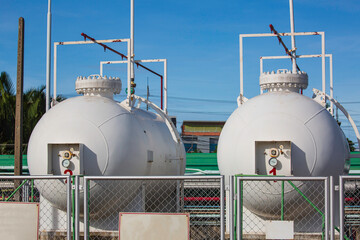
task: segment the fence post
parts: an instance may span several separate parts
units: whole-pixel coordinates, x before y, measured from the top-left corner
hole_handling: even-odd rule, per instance
[[[330,227],[329,225],[330,231],[330,239],[333,240],[334,240],[334,198],[334,187],[333,176],[330,176],[330,184],[329,182],[330,188],[330,198],[329,196],[330,204]]]
[[[339,176],[339,200],[340,224],[340,239],[344,239],[344,197],[343,180],[343,176]]]
[[[88,240],[89,236],[88,237],[89,230],[88,221],[88,217],[89,211],[88,213],[89,207],[88,208],[89,201],[88,197],[90,190],[89,192],[88,185],[88,181],[86,177],[84,177],[84,202],[83,206],[84,218],[84,240]]]
[[[79,189],[80,185],[79,176],[77,176],[79,175],[75,176],[75,230],[74,228],[75,236],[75,240],[79,240],[79,219],[80,211],[79,206],[80,208],[79,199]]]
[[[329,200],[329,178],[326,178],[324,182],[325,188],[324,194],[325,196],[325,230],[324,228],[325,234],[325,239],[329,239]]]
[[[67,191],[66,190],[67,196],[67,240],[71,240],[72,238],[71,234],[72,222],[72,194],[71,196],[72,189],[71,176],[67,176],[66,183],[67,183],[66,187]]]
[[[242,232],[243,214],[242,204],[243,192],[243,182],[240,176],[236,178],[237,192],[237,214],[236,212],[237,218],[237,226],[236,230],[237,240],[241,240],[242,238]]]
[[[225,192],[224,176],[221,176],[220,181],[220,224],[221,224],[220,228],[221,236],[221,240],[225,240],[225,228],[224,213],[225,215],[224,206],[224,190]]]
[[[228,213],[229,219],[226,220],[229,222],[229,226],[230,240],[234,240],[234,176],[229,176],[229,201],[227,201],[229,204],[229,213],[230,211],[229,215]]]

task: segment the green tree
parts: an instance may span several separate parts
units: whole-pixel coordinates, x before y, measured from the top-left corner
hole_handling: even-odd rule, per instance
[[[13,154],[13,147],[7,148],[5,150],[5,145],[14,144],[15,116],[15,101],[16,97],[14,87],[12,82],[9,76],[6,72],[1,72],[0,79],[0,141],[0,154]],[[45,112],[45,105],[46,101],[45,90],[45,86],[41,86],[38,88],[32,88],[26,91],[23,96],[23,143],[27,144],[29,140],[32,131],[37,123]],[[64,97],[58,95],[57,100],[59,102],[65,99]]]
[[[6,72],[1,72],[0,77],[0,124],[1,128],[0,135],[0,143],[12,143],[14,138],[14,129],[15,103],[15,99],[14,88],[11,80],[9,76]]]
[[[45,112],[45,106],[46,98],[44,90],[45,90],[45,86],[42,86],[38,88],[32,88],[28,90],[24,93],[23,100],[24,107],[23,110],[23,142],[27,144],[33,129]]]

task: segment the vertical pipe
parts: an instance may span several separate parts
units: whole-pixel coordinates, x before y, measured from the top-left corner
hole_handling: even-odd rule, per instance
[[[329,58],[330,72],[330,97],[332,98],[334,97],[333,90],[333,67],[332,54],[329,54]],[[334,116],[334,104],[331,100],[330,102],[330,107],[332,116]]]
[[[167,97],[168,99],[167,90],[167,59],[165,59],[164,62],[164,108],[165,114],[168,114],[168,109],[167,111],[168,105],[168,101]]]
[[[130,20],[130,44],[131,52],[130,56],[131,62],[131,79],[134,80],[134,0],[130,0]]]
[[[15,130],[14,128],[15,133],[14,166],[14,175],[22,175],[22,158],[23,124],[23,87],[24,65],[24,18],[20,17],[19,19],[18,32],[18,40],[17,63],[17,76],[16,91],[15,126]],[[20,195],[16,193],[15,198],[19,201],[20,199]],[[15,181],[15,187],[21,182]]]
[[[263,71],[263,60],[261,56],[260,58],[260,77],[262,75]],[[263,90],[260,86],[260,94],[263,94]]]
[[[46,61],[46,111],[48,111],[50,107],[50,84],[51,68],[50,66],[51,62],[51,0],[48,0],[48,4],[47,23],[47,42]]]
[[[224,193],[225,189],[224,184],[224,177],[223,175],[220,179],[220,225],[221,223],[220,231],[221,235],[220,239],[223,240],[225,240],[225,234],[224,217],[225,212],[224,205]]]
[[[239,38],[239,46],[240,62],[240,104],[244,103],[243,102],[243,38],[240,33]]]
[[[80,208],[79,199],[79,189],[80,185],[79,176],[75,176],[75,230],[74,228],[75,236],[75,240],[79,240],[79,219],[80,211],[79,206]]]
[[[325,200],[325,233],[325,239],[329,239],[329,201],[328,203],[329,197],[329,178],[326,178],[324,182],[325,192],[324,190]]]
[[[85,177],[84,179],[84,202],[83,206],[84,206],[83,210],[84,216],[84,240],[88,240],[88,229],[89,231],[88,224],[88,189],[88,181]]]
[[[339,204],[340,228],[340,239],[344,239],[344,197],[343,180],[343,176],[339,176]]]
[[[290,15],[290,19],[291,33],[292,34],[291,36],[292,54],[293,55],[292,62],[292,69],[293,73],[297,72],[296,61],[296,53],[295,38],[294,34],[295,30],[294,23],[294,13],[293,4],[293,0],[289,0]]]
[[[326,82],[325,75],[326,77],[325,66],[325,33],[323,32],[321,33],[322,51],[322,55],[321,53],[322,61],[322,91],[324,95],[323,96],[323,104],[325,108],[326,102],[326,96],[325,98],[326,90]]]
[[[163,78],[161,75],[160,79],[161,83],[160,82],[161,86],[161,97],[160,95],[161,99],[161,109],[164,110],[163,105]]]
[[[330,205],[330,224],[329,229],[330,227],[330,240],[334,240],[334,187],[333,176],[330,176],[329,190],[330,196],[329,195]]]
[[[103,76],[103,64],[104,63],[100,62],[100,76]]]
[[[127,98],[129,102],[129,106],[131,106],[131,83],[130,85],[131,79],[131,56],[131,41],[129,40],[127,40],[127,45],[128,49],[127,54],[128,58],[127,59],[128,63],[127,70],[127,90],[128,88],[127,94]]]
[[[66,180],[67,181],[66,190],[67,188],[66,194],[67,192],[67,240],[71,240],[71,221],[72,205],[71,188],[71,176],[68,176]]]
[[[226,220],[229,222],[229,226],[230,240],[234,240],[234,203],[233,205],[234,197],[234,176],[230,176],[229,179],[229,200],[227,201],[229,205],[229,213],[230,211],[229,215],[228,213],[229,219]]]
[[[54,43],[54,74],[53,78],[54,78],[53,86],[54,84],[53,89],[53,99],[57,100],[56,99],[57,95],[57,47],[58,43]]]

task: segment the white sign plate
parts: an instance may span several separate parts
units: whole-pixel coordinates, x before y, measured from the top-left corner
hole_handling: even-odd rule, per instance
[[[177,213],[120,213],[119,218],[119,240],[144,240],[142,239],[151,240],[167,239],[178,240],[189,240],[189,214]]]

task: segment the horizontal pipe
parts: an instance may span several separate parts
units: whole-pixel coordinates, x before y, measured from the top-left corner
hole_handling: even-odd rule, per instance
[[[51,175],[52,176],[0,176],[0,179],[66,179],[69,177],[64,175],[55,176]]]
[[[245,181],[322,181],[327,179],[327,177],[286,177],[274,177],[268,176],[270,177],[264,177],[260,176],[260,177],[253,176],[249,177],[243,176],[235,176],[238,178]]]
[[[260,59],[287,59],[292,57],[289,56],[262,56],[264,57],[260,57]],[[319,58],[323,56],[320,54],[315,54],[313,55],[298,55],[295,57],[300,58]],[[327,54],[324,56],[329,57],[331,56],[331,54]]]
[[[222,178],[222,176],[210,176],[212,177],[206,176],[85,176],[84,179],[87,180],[189,180],[194,179],[198,180],[202,179],[207,180],[213,179],[211,180],[218,180]]]
[[[279,33],[280,36],[297,36],[314,35],[322,35],[325,33],[323,32],[298,32],[293,34],[291,33]],[[273,33],[264,33],[260,34],[240,34],[240,37],[277,37],[277,35]]]
[[[68,41],[66,42],[54,42],[54,44],[59,45],[71,45],[88,44],[94,44],[94,42],[88,41]],[[107,40],[97,40],[96,43],[112,43],[121,42],[125,42],[129,39],[109,39]]]

